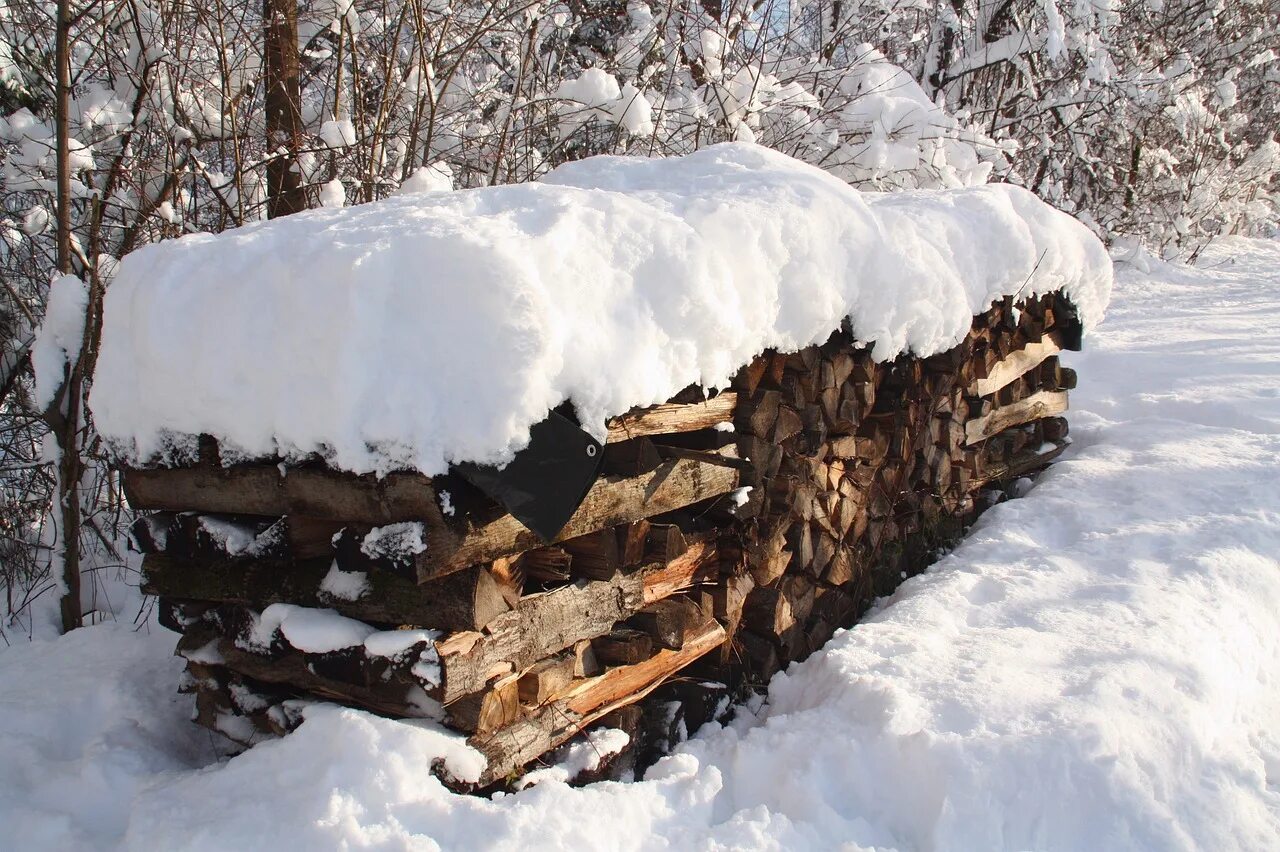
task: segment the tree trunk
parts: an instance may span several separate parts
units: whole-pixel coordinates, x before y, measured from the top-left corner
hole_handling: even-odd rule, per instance
[[[298,163],[298,156],[303,131],[300,110],[300,98],[297,9],[295,0],[264,0],[264,26],[266,137],[269,151],[274,152],[267,164],[268,218],[275,218],[307,209],[307,202]]]
[[[57,514],[60,518],[59,540],[61,545],[64,592],[60,602],[61,618],[64,633],[83,625],[80,597],[80,500],[79,485],[81,470],[78,442],[81,386],[78,367],[73,367],[61,392],[55,399],[48,419],[60,449]],[[71,19],[70,0],[58,0],[55,57],[57,80],[55,97],[56,145],[56,235],[58,271],[64,274],[71,274],[71,217],[69,105],[71,84],[70,73],[70,35]]]

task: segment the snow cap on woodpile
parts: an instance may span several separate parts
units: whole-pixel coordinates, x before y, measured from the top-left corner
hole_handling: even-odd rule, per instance
[[[605,418],[666,399],[692,383],[719,388],[766,347],[790,352],[825,340],[848,317],[858,340],[873,344],[876,359],[940,353],[961,341],[975,315],[1003,295],[1064,291],[1088,327],[1100,320],[1111,290],[1111,266],[1103,246],[1084,226],[1016,186],[994,185],[938,192],[864,194],[818,169],[762,147],[732,142],[671,159],[597,157],[559,167],[539,183],[399,197],[346,209],[316,210],[215,235],[194,235],[142,248],[124,259],[107,295],[102,347],[90,400],[98,430],[127,462],[174,458],[200,432],[217,436],[224,449],[250,457],[320,453],[336,468],[357,472],[415,469],[432,476],[458,461],[503,462],[527,443],[530,426],[570,399],[586,428],[602,436]]]

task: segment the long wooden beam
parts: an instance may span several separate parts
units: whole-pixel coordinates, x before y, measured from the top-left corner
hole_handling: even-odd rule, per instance
[[[1040,391],[1018,402],[997,408],[984,416],[971,420],[965,424],[967,446],[975,444],[1009,428],[1064,412],[1068,409],[1068,396],[1066,391]]]
[[[405,521],[421,521],[437,536],[451,536],[430,478],[411,472],[390,473],[381,478],[371,475],[355,475],[308,467],[291,468],[259,464],[227,466],[204,464],[181,468],[127,469],[123,471],[124,491],[133,509],[268,516],[294,515],[375,526]]]
[[[308,607],[331,608],[346,616],[367,622],[417,626],[448,631],[471,631],[481,629],[510,608],[500,586],[486,566],[473,566],[425,586],[390,571],[377,569],[361,572],[365,590],[353,599],[333,595],[325,590],[326,580],[335,568],[331,557],[292,561],[286,558],[193,560],[152,553],[143,557],[143,592],[167,597],[244,605],[259,610],[273,603],[290,603]]]
[[[404,521],[422,521],[426,534],[426,550],[414,559],[419,582],[430,581],[479,563],[484,563],[545,544],[540,538],[509,513],[480,523],[470,518],[446,519],[442,514],[430,478],[410,473],[391,474],[381,479],[371,476],[354,476],[308,468],[279,470],[262,464],[226,468],[205,466],[191,468],[124,471],[125,491],[133,508],[269,516],[293,515],[375,526]],[[559,541],[668,512],[724,494],[739,486],[739,473],[727,461],[722,465],[710,459],[675,458],[638,477],[605,477],[594,483],[576,512],[554,540]]]
[[[1007,357],[996,363],[987,376],[975,381],[970,389],[972,394],[978,396],[987,396],[995,393],[1034,368],[1050,357],[1062,351],[1061,342],[1057,334],[1051,332],[1042,336],[1040,342],[1029,342],[1024,348],[1011,352]]]

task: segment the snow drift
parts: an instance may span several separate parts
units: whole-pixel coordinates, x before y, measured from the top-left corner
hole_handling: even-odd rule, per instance
[[[530,427],[569,399],[587,428],[602,434],[606,417],[669,398],[690,383],[724,387],[735,371],[769,346],[788,351],[824,341],[848,316],[857,339],[872,344],[879,360],[907,351],[926,357],[958,343],[976,314],[1005,294],[1065,291],[1088,328],[1100,319],[1112,285],[1104,248],[1081,224],[1012,186],[989,186],[933,193],[864,195],[822,171],[756,145],[726,144],[669,160],[599,157],[560,167],[541,183],[401,197],[350,209],[315,211],[214,236],[195,235],[145,248],[126,257],[106,298],[104,339],[90,401],[99,431],[123,457],[133,462],[180,453],[192,434],[213,433],[227,450],[247,456],[322,454],[331,466],[356,472],[415,469],[432,476],[456,461],[502,462],[527,442]]]

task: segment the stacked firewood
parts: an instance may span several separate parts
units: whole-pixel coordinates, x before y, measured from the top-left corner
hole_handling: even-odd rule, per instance
[[[461,477],[394,473],[381,478],[337,473],[319,463],[222,463],[215,441],[204,439],[199,461],[187,467],[124,470],[125,489],[134,508],[151,511],[134,527],[148,591],[160,596],[163,622],[182,633],[177,652],[188,661],[185,688],[196,694],[198,721],[245,745],[292,729],[308,701],[331,700],[394,717],[435,717],[464,735],[489,763],[472,788],[503,784],[593,723],[642,728],[642,701],[679,672],[697,675],[698,695],[667,686],[655,694],[688,705],[687,728],[716,707],[703,688],[761,684],[788,662],[803,658],[958,536],[994,492],[1049,463],[1066,446],[1066,392],[1076,381],[1055,354],[1079,346],[1079,327],[1070,304],[1052,295],[1019,304],[1008,298],[976,318],[968,338],[945,354],[877,363],[842,330],[824,344],[793,353],[765,352],[742,370],[730,388],[712,397],[692,388],[662,405],[631,412],[610,422],[600,476],[554,541],[547,543]]]

